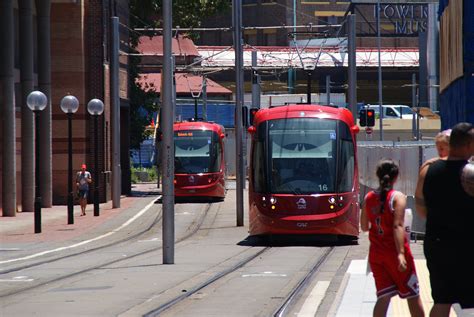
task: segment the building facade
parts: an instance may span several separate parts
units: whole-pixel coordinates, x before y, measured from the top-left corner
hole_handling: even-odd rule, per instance
[[[40,190],[43,207],[50,207],[54,204],[66,204],[68,193],[68,121],[60,106],[61,99],[67,95],[74,95],[79,101],[79,109],[72,117],[72,151],[74,175],[83,162],[94,173],[94,141],[97,134],[99,148],[100,202],[110,199],[111,157],[110,47],[110,16],[118,16],[121,24],[120,31],[121,42],[128,43],[128,0],[7,0],[0,3],[0,20],[2,24],[1,40],[4,45],[0,65],[0,106],[3,114],[0,121],[1,159],[0,185],[2,193],[0,200],[3,216],[14,216],[17,211],[33,211],[35,178],[40,177]],[[119,86],[122,124],[121,151],[127,154],[122,156],[122,177],[128,178],[126,169],[129,164],[127,127],[128,119],[128,56],[120,56]],[[32,90],[41,90],[48,98],[47,108],[41,112],[38,139],[41,151],[40,158],[34,158],[35,137],[33,114],[26,104],[26,98]],[[87,103],[94,98],[102,99],[105,105],[104,113],[99,118],[99,132],[94,131],[93,118],[87,111]],[[39,162],[40,174],[35,176],[35,161]]]

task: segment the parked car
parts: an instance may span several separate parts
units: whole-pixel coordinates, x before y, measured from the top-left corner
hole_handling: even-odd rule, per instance
[[[399,118],[404,119],[412,119],[414,111],[409,106],[403,105],[384,105],[382,106],[384,113],[383,111],[384,118],[391,119]],[[379,109],[380,109],[379,105],[366,105],[365,108],[368,109],[374,109],[375,114],[377,119],[379,116]]]

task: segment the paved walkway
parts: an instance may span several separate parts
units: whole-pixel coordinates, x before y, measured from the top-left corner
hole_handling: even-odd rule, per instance
[[[352,260],[340,289],[339,294],[339,299],[335,316],[340,317],[352,317],[356,316],[363,317],[371,317],[376,300],[376,291],[374,279],[369,267],[367,260]],[[419,281],[421,299],[425,312],[427,317],[433,304],[429,279],[429,272],[427,268],[425,259],[415,259],[415,264]],[[389,307],[388,316],[410,316],[409,310],[406,300],[402,300],[398,296],[394,296]],[[461,316],[474,316],[474,309],[462,310],[460,306],[456,304],[451,310],[450,317]],[[416,246],[412,244],[412,249],[418,248],[423,241],[418,241]]]
[[[1,243],[18,242],[62,241],[76,238],[117,216],[125,210],[138,202],[137,198],[146,195],[158,195],[159,191],[155,183],[140,183],[132,185],[132,196],[127,197],[123,196],[120,201],[120,208],[112,208],[112,200],[106,203],[100,204],[100,216],[95,217],[93,213],[93,204],[88,204],[86,210],[86,216],[80,216],[80,205],[74,204],[74,224],[67,224],[67,205],[55,205],[50,208],[41,208],[42,232],[34,234],[34,212],[20,212],[14,217],[0,217],[0,239]],[[3,248],[0,243],[0,250]]]

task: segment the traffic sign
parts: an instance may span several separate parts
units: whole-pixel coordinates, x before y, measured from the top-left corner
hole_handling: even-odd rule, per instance
[[[366,127],[365,130],[366,134],[370,135],[371,133],[372,135],[373,130],[374,129],[370,127]]]

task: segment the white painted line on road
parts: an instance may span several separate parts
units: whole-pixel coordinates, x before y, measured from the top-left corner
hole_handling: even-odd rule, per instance
[[[153,239],[143,240],[138,240],[138,242],[150,242],[161,241],[161,239],[159,238],[151,238]]]
[[[299,317],[314,317],[320,304],[325,295],[330,283],[329,281],[318,281],[313,289],[309,295],[306,299],[303,305],[297,315]]]
[[[41,252],[27,256],[8,260],[0,261],[0,264],[3,264],[15,262],[32,259],[38,257],[49,254],[74,248],[85,245],[112,235],[117,232],[118,232],[128,226],[145,213],[149,209],[155,204],[155,200],[151,202],[130,219],[117,228],[100,236],[87,240],[71,245],[54,249]]]
[[[261,273],[245,274],[244,274],[240,276],[244,278],[249,277],[284,277],[288,276],[286,274],[282,274],[276,273],[270,271],[266,271]]]
[[[10,279],[0,279],[0,282],[31,282],[35,280],[30,278],[29,278],[26,276],[17,276]]]

